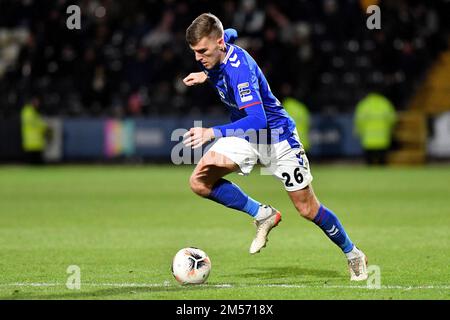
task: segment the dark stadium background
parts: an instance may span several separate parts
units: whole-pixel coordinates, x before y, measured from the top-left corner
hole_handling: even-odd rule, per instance
[[[186,89],[180,80],[189,73],[198,69],[184,38],[185,29],[198,14],[207,11],[217,14],[226,26],[237,29],[239,36],[238,43],[252,54],[263,70],[276,96],[280,99],[291,96],[306,104],[313,117],[313,145],[309,156],[317,159],[361,159],[362,152],[352,132],[352,118],[357,102],[372,90],[379,90],[392,102],[400,115],[392,148],[391,163],[418,163],[449,156],[449,152],[439,150],[427,153],[427,144],[433,137],[434,120],[450,108],[448,77],[436,86],[430,76],[435,68],[450,75],[448,57],[449,1],[334,1],[255,1],[251,0],[203,1],[23,1],[1,0],[0,5],[0,161],[21,161],[19,117],[21,109],[29,97],[37,97],[41,100],[40,112],[52,121],[54,134],[45,158],[50,162],[136,159],[141,160],[167,159],[174,142],[168,143],[170,132],[179,127],[189,128],[194,120],[210,120],[214,125],[228,120],[225,109],[209,85]],[[105,155],[104,134],[105,119],[116,119],[120,128],[124,119],[142,119],[142,134],[137,133],[136,124],[128,147],[118,146],[115,153]],[[369,4],[378,4],[381,10],[381,29],[368,30],[365,23],[369,16],[365,9]],[[70,15],[65,9],[74,3],[81,8],[81,30],[69,30],[65,24]],[[441,144],[450,138],[444,134],[437,138]],[[145,143],[139,147],[138,135]]]

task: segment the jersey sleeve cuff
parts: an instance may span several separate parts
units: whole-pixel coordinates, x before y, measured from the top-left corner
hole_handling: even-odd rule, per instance
[[[212,127],[214,134],[214,138],[217,139],[223,136],[222,132],[219,126],[214,126],[216,127]]]

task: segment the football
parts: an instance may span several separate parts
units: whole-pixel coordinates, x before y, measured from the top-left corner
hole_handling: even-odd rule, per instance
[[[181,284],[200,284],[204,283],[207,279],[209,275],[211,268],[211,261],[207,254],[203,250],[196,248],[192,247],[188,247],[182,249],[177,252],[173,259],[172,266],[172,273],[176,280]]]

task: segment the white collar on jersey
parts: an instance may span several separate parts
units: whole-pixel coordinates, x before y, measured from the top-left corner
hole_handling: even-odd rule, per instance
[[[231,45],[229,45],[229,48],[227,53],[223,61],[222,60],[222,64],[226,64],[229,58],[233,52],[234,51],[234,47]]]

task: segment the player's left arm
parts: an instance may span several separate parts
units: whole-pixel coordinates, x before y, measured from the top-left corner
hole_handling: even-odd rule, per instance
[[[243,136],[250,135],[261,129],[267,128],[267,120],[259,90],[258,80],[254,71],[249,67],[248,63],[243,56],[240,60],[236,60],[230,71],[227,82],[234,90],[235,101],[239,110],[244,110],[246,116],[234,122],[209,128],[191,128],[184,136],[184,144],[195,149],[215,138],[234,136]]]
[[[245,59],[245,57],[242,57],[234,63],[234,67],[230,68],[229,79],[229,86],[233,88],[236,104],[238,108],[246,113],[246,116],[234,122],[213,127],[214,131],[216,137],[241,136],[245,135],[251,130],[256,131],[267,128],[267,120],[261,97],[258,79],[254,70],[250,68],[249,64]]]
[[[252,131],[255,132],[258,130],[267,128],[267,119],[261,103],[250,105],[246,111],[247,116],[237,121],[227,124],[210,128],[205,128],[197,127],[191,128],[188,132],[184,134],[184,138],[183,143],[188,147],[195,149],[212,140],[219,137],[232,136],[240,136],[251,135]]]
[[[258,130],[267,128],[267,120],[265,112],[261,101],[255,101],[240,109],[245,109],[247,116],[234,122],[227,124],[217,126],[213,127],[215,137],[242,136],[248,134],[252,131],[256,132]]]

